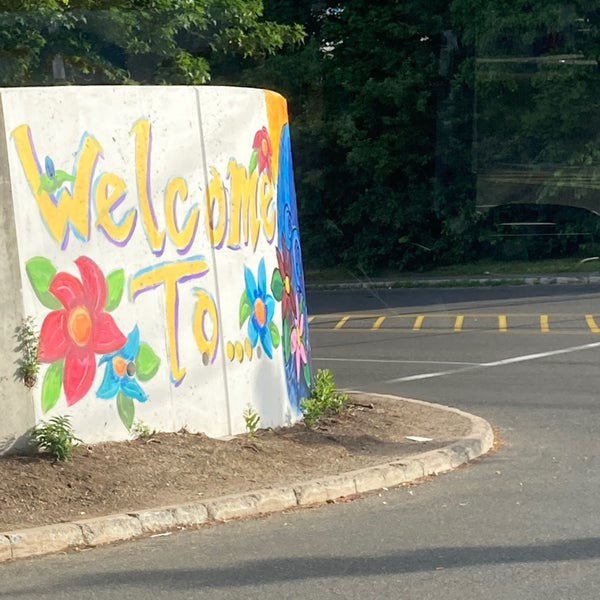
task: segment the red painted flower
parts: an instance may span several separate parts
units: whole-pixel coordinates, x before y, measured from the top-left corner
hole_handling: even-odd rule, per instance
[[[276,252],[278,267],[283,283],[283,289],[281,301],[282,303],[282,313],[284,317],[291,316],[295,313],[296,308],[295,303],[295,295],[292,284],[293,269],[291,256],[285,245],[284,239],[282,235],[281,244],[281,250],[277,247]]]
[[[252,147],[257,153],[258,157],[258,172],[260,173],[266,170],[269,179],[272,179],[272,171],[271,167],[272,157],[272,147],[270,138],[267,129],[263,126],[255,135]]]
[[[38,358],[41,362],[48,363],[64,358],[64,388],[67,405],[71,406],[81,399],[89,390],[94,380],[96,369],[96,361],[95,354],[105,354],[116,351],[126,343],[126,336],[119,330],[112,317],[104,311],[107,297],[107,283],[101,271],[94,261],[83,256],[75,261],[81,275],[81,281],[69,273],[60,272],[55,275],[48,289],[61,303],[64,309],[50,312],[46,317],[41,327]]]

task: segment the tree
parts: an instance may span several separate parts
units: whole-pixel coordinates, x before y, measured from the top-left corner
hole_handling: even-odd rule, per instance
[[[45,85],[60,82],[80,84],[93,83],[111,83],[200,84],[209,81],[211,61],[222,55],[257,57],[272,54],[285,45],[300,42],[304,35],[302,28],[294,24],[282,24],[263,19],[263,0],[0,0],[0,84],[5,86],[18,85]]]
[[[323,166],[325,195],[309,209],[308,219],[316,230],[322,220],[336,224],[322,244],[327,253],[337,254],[348,264],[369,272],[383,266],[401,267],[423,264],[430,260],[431,248],[439,232],[439,221],[435,220],[432,190],[435,162],[436,116],[442,81],[438,73],[443,18],[445,2],[428,2],[426,8],[419,2],[364,2],[349,0],[325,14],[321,34],[323,58],[323,95],[324,128],[327,164]]]
[[[588,0],[464,0],[422,2],[407,0],[397,2],[346,0],[331,4],[299,0],[265,0],[266,17],[287,23],[300,22],[309,34],[308,42],[256,61],[223,60],[217,73],[226,83],[244,82],[281,91],[289,101],[304,254],[310,262],[322,265],[342,263],[369,271],[384,267],[419,268],[471,259],[490,247],[480,227],[496,228],[476,214],[476,200],[491,196],[493,202],[501,202],[503,196],[522,201],[574,203],[592,199],[600,183],[598,136],[600,129],[599,91],[600,9]],[[531,187],[487,185],[486,176],[509,164],[511,173],[551,164],[550,183],[530,194]],[[521,213],[555,218],[555,214],[539,209]],[[561,243],[536,245],[555,251]]]

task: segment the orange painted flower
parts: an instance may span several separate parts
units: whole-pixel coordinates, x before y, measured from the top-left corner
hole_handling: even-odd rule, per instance
[[[63,304],[63,309],[52,311],[46,317],[41,327],[38,356],[41,362],[50,363],[64,358],[64,389],[67,405],[71,406],[77,402],[89,391],[96,373],[96,361],[95,354],[106,354],[115,351],[123,346],[127,339],[117,326],[112,317],[105,310],[107,295],[107,283],[101,271],[94,261],[83,256],[75,261],[81,275],[81,281],[69,273],[60,272],[55,275],[48,289]]]

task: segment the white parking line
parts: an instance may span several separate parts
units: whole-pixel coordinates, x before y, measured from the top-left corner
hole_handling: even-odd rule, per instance
[[[413,381],[457,374],[480,369],[489,368],[530,361],[557,355],[567,354],[600,347],[600,342],[587,344],[551,351],[518,356],[495,361],[482,363],[451,361],[422,361],[391,359],[343,358],[333,357],[313,357],[313,361],[324,362],[367,363],[374,363],[420,365],[441,365],[456,366],[460,368],[441,371],[423,373],[384,381],[384,383],[395,383]]]
[[[419,380],[457,374],[473,370],[489,368],[530,361],[553,356],[567,354],[600,347],[600,342],[587,344],[551,351],[513,357],[496,361],[468,365],[458,369],[426,373],[387,380],[383,383],[395,383]]]
[[[360,362],[365,363],[380,363],[403,364],[437,365],[475,366],[479,367],[482,363],[453,361],[421,361],[409,360],[387,359],[346,358],[319,357],[312,357],[312,361],[335,362],[339,362],[356,363]]]

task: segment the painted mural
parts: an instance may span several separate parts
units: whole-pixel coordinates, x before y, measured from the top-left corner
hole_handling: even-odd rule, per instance
[[[39,360],[44,364],[41,380],[33,392],[37,420],[56,414],[71,414],[78,435],[88,441],[126,438],[137,419],[158,430],[190,429],[220,436],[243,431],[243,409],[250,401],[266,426],[285,425],[299,417],[301,399],[308,396],[311,379],[310,346],[289,129],[284,99],[272,92],[234,88],[145,88],[82,88],[2,90],[2,96],[20,261],[22,265],[24,313],[40,321]]]

